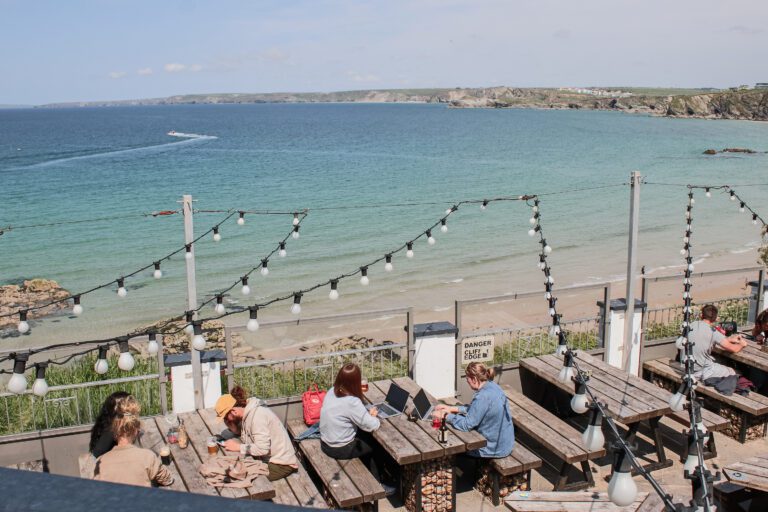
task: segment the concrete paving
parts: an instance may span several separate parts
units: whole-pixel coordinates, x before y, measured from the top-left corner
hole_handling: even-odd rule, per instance
[[[687,504],[691,494],[691,482],[683,478],[683,464],[680,460],[685,439],[682,433],[683,426],[664,417],[661,423],[664,427],[664,438],[667,457],[673,461],[673,466],[653,472],[653,476],[666,491]],[[737,462],[759,453],[768,455],[768,438],[763,438],[742,444],[717,432],[716,437],[718,457],[706,461],[709,469],[714,471],[731,463]],[[509,510],[503,504],[495,508],[490,501],[474,490],[465,490],[457,494],[457,508],[458,512],[473,511]],[[607,456],[590,463],[595,481],[595,486],[589,490],[606,492],[608,485],[607,479],[611,472],[611,458]],[[546,464],[532,473],[532,491],[552,491],[557,472]],[[655,453],[652,449],[648,438],[641,429],[638,435],[638,454],[644,457],[647,462],[655,461]],[[398,499],[379,501],[379,511],[384,512],[405,510]],[[635,476],[639,491],[653,492],[651,485],[640,476]],[[725,477],[721,474],[721,482],[726,481]],[[606,428],[606,440],[610,438]]]

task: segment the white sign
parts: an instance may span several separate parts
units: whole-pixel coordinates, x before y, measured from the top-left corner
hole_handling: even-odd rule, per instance
[[[195,400],[192,373],[192,365],[171,366],[171,375],[173,410],[174,413],[190,412],[195,410]],[[201,364],[203,388],[203,397],[204,407],[212,407],[221,395],[220,363],[217,361]]]
[[[466,365],[472,362],[492,361],[494,357],[494,350],[495,340],[493,335],[483,336],[471,337],[462,339],[462,364]]]

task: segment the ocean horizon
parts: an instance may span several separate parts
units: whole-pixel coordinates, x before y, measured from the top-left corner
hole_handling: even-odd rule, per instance
[[[764,183],[768,153],[703,156],[708,148],[745,147],[765,152],[768,124],[740,121],[659,118],[600,111],[449,109],[442,105],[404,104],[263,104],[0,110],[0,170],[4,193],[0,227],[14,226],[0,238],[0,285],[35,278],[53,279],[74,293],[127,274],[184,245],[182,215],[141,216],[149,212],[178,209],[182,194],[192,194],[198,210],[308,211],[299,240],[287,239],[287,258],[271,258],[267,278],[256,272],[249,278],[253,293],[246,298],[233,288],[227,304],[241,306],[274,298],[354,270],[419,235],[457,201],[532,194],[541,195],[542,226],[553,251],[550,259],[557,286],[621,279],[626,271],[630,171],[639,170],[648,184],[642,185],[638,264],[671,272],[680,264],[687,188],[662,184],[732,184],[739,194],[759,211],[764,189],[739,185]],[[397,254],[392,273],[384,273],[383,263],[369,270],[371,285],[363,288],[355,277],[339,283],[340,300],[331,302],[325,287],[303,297],[303,317],[406,306],[438,312],[447,310],[455,299],[536,290],[540,285],[537,240],[528,236],[530,209],[521,201],[491,203],[483,212],[478,205],[465,205],[449,217],[447,234],[435,229],[436,244],[430,247],[423,238],[416,243],[413,260]],[[78,318],[62,315],[34,322],[31,334],[4,340],[18,346],[116,336],[186,310],[186,266],[182,255],[162,264],[164,278],[153,280],[151,269],[127,281],[128,297],[120,299],[112,287],[83,297],[84,314]],[[237,214],[221,226],[222,242],[215,243],[208,237],[195,245],[198,300],[229,286],[266,256],[291,229],[292,215],[247,215],[244,226],[236,225]],[[761,240],[758,227],[717,191],[710,200],[698,193],[694,213],[693,253],[698,261],[748,261]],[[226,213],[199,213],[193,218],[198,235],[219,222]],[[288,318],[289,301],[263,309],[259,319]],[[203,135],[192,139],[168,136],[169,131]],[[230,324],[244,324],[247,314],[228,318]],[[44,227],[20,229],[35,224],[56,224]]]

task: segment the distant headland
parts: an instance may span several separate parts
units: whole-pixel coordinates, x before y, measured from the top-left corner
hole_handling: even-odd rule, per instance
[[[591,87],[587,88],[518,88],[502,86],[485,88],[387,89],[331,92],[327,93],[224,93],[183,95],[145,99],[56,103],[41,105],[37,108],[102,107],[150,105],[207,104],[302,103],[442,103],[454,108],[517,108],[609,110],[660,116],[768,121],[768,88],[734,88],[727,90],[612,87],[608,88]]]

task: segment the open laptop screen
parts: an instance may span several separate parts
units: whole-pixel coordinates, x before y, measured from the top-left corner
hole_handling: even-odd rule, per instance
[[[421,419],[425,419],[429,413],[432,405],[424,390],[420,389],[418,393],[414,398],[414,406],[418,414]]]
[[[393,383],[389,388],[386,397],[386,403],[392,407],[402,413],[405,409],[407,402],[409,396],[407,391],[397,385]]]

